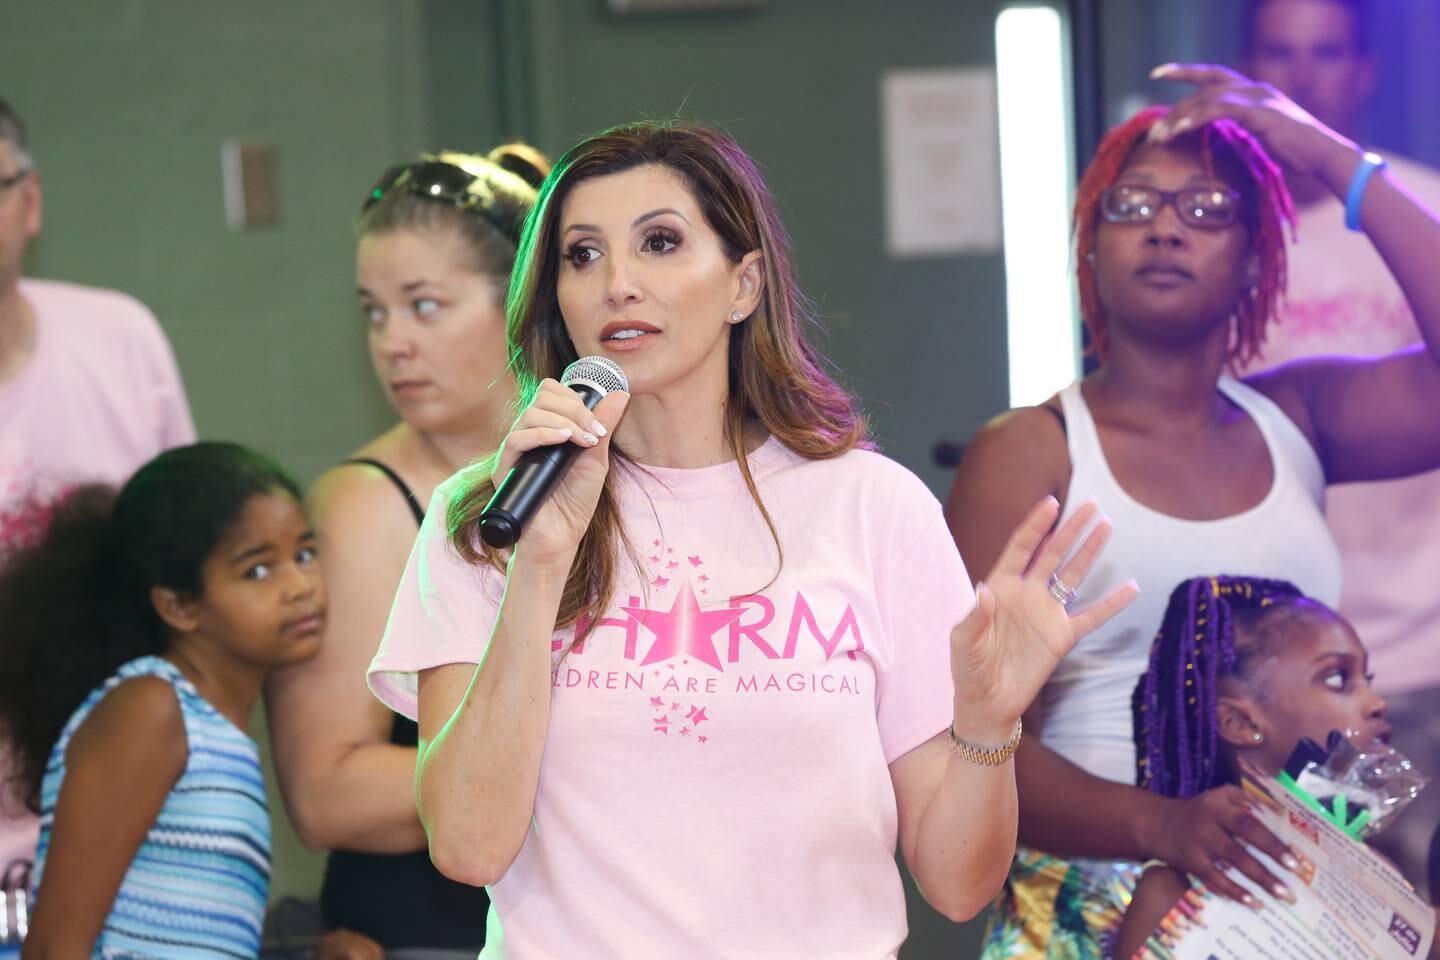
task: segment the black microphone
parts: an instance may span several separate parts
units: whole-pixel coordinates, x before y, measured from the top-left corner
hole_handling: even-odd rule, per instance
[[[524,528],[582,448],[569,440],[529,451],[522,455],[501,482],[480,517],[478,526],[482,540],[492,548],[506,548],[517,542]],[[560,382],[578,394],[587,409],[593,409],[607,393],[628,390],[628,380],[619,366],[605,357],[591,356],[577,359],[563,370]]]

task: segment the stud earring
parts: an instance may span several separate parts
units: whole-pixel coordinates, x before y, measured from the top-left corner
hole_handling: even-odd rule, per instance
[[[1251,741],[1257,744],[1263,742],[1264,738],[1262,733],[1258,731],[1254,731],[1251,735]]]
[[[744,314],[738,310],[732,310],[730,317],[731,323],[738,323],[745,319]]]
[[[1093,265],[1095,261],[1095,253],[1092,251],[1087,252],[1085,256],[1086,262]]]

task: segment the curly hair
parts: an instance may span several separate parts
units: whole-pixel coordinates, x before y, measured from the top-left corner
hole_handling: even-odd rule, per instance
[[[52,749],[69,718],[86,696],[124,663],[139,656],[166,652],[170,634],[150,600],[151,587],[163,586],[190,597],[202,595],[201,568],[256,495],[282,493],[300,501],[299,487],[277,464],[237,444],[204,442],[164,452],[141,467],[119,492],[97,484],[73,488],[56,506],[40,539],[8,556],[0,570],[0,735],[10,750],[6,785],[38,813],[39,789]]]
[[[1293,203],[1282,173],[1254,137],[1234,122],[1219,118],[1176,140],[1176,144],[1196,144],[1209,175],[1226,174],[1223,178],[1242,194],[1242,218],[1260,269],[1256,285],[1235,304],[1236,321],[1225,359],[1233,366],[1242,366],[1259,355],[1268,324],[1275,319],[1287,282],[1286,229],[1294,230],[1295,216]],[[1143,110],[1105,135],[1078,186],[1073,214],[1077,272],[1082,317],[1091,337],[1091,350],[1102,364],[1108,348],[1108,319],[1099,294],[1096,272],[1092,259],[1099,223],[1101,194],[1114,184],[1153,126],[1167,114],[1169,108],[1157,105]]]

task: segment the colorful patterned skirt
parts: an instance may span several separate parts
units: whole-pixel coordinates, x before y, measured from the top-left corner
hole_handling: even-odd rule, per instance
[[[1005,885],[992,911],[980,960],[1111,960],[1113,943],[1141,872],[1141,864],[1120,861],[1078,859],[1066,860],[1020,846]]]

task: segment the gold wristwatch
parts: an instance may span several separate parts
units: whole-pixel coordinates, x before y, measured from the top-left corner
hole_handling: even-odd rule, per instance
[[[998,766],[1010,760],[1017,748],[1022,736],[1022,722],[1018,718],[1013,734],[1007,742],[998,746],[978,746],[957,738],[952,725],[949,731],[950,747],[955,756],[963,760],[982,766]]]

